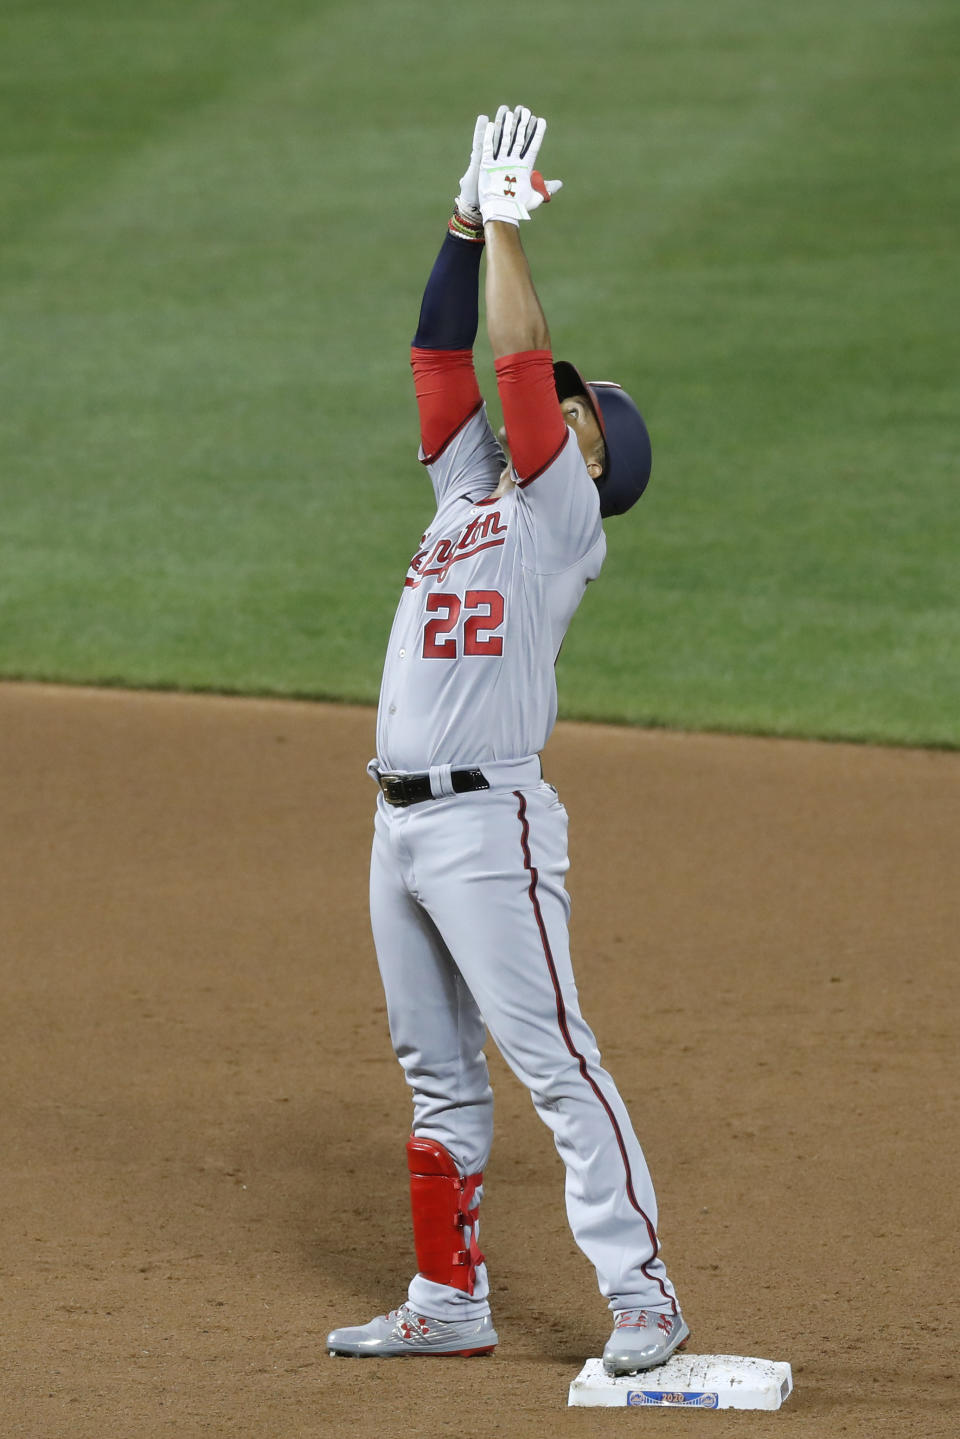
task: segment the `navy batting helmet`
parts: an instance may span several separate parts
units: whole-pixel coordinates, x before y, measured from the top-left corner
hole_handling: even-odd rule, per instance
[[[624,513],[641,497],[649,480],[652,464],[651,442],[643,417],[630,396],[616,383],[604,381],[587,382],[572,363],[559,361],[554,363],[555,385],[559,401],[580,394],[587,396],[604,437],[606,454],[604,470],[597,483],[603,517]]]

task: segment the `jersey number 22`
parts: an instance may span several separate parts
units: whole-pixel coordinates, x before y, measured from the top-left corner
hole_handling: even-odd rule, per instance
[[[458,655],[458,639],[455,633],[463,611],[462,650],[463,656],[501,656],[503,652],[503,637],[494,633],[504,622],[504,598],[499,592],[490,590],[467,590],[463,602],[458,595],[432,592],[426,596],[426,610],[438,616],[425,624],[422,654],[424,658],[456,659]]]

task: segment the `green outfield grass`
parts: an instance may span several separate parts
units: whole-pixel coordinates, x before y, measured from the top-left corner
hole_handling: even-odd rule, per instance
[[[10,1],[0,15],[0,673],[11,676],[374,700],[387,629],[407,562],[430,515],[430,489],[419,466],[406,350],[478,109],[523,98],[550,118],[542,168],[566,181],[564,193],[524,231],[557,351],[639,397],[654,436],[655,476],[640,508],[608,527],[609,561],[574,622],[560,664],[563,714],[620,721],[956,746],[960,743],[960,507],[958,501],[960,144],[955,90],[960,39],[957,0],[723,0],[526,7],[427,3],[309,4],[302,0],[161,0],[130,8],[95,0]]]

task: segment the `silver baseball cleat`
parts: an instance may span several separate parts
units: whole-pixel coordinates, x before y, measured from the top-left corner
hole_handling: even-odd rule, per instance
[[[675,1351],[682,1347],[691,1331],[680,1313],[673,1316],[648,1309],[627,1309],[616,1311],[614,1330],[603,1351],[603,1369],[609,1375],[630,1374],[648,1370],[666,1362]]]
[[[427,1357],[466,1357],[491,1353],[499,1341],[490,1314],[470,1321],[441,1321],[419,1314],[405,1302],[396,1310],[372,1320],[363,1326],[335,1329],[327,1337],[326,1349],[332,1355],[355,1357],[400,1357],[417,1355]]]

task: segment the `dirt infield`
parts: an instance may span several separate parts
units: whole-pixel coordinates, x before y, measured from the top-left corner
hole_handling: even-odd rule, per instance
[[[778,1415],[567,1410],[567,1384],[607,1337],[608,1315],[564,1221],[561,1164],[526,1095],[493,1055],[499,1136],[489,1169],[483,1229],[501,1345],[494,1358],[438,1364],[332,1360],[322,1350],[326,1331],[396,1305],[412,1267],[403,1160],[410,1104],[390,1047],[366,916],[366,864],[373,792],[363,768],[372,748],[373,714],[352,708],[0,686],[0,935],[2,939],[0,1242],[2,1434],[39,1436],[392,1436],[670,1434],[953,1437],[958,1431],[957,1141],[960,755],[559,726],[545,762],[571,813],[575,950],[583,1007],[630,1108],[657,1183],[665,1254],[694,1333],[690,1349],[789,1359],[797,1391]]]

